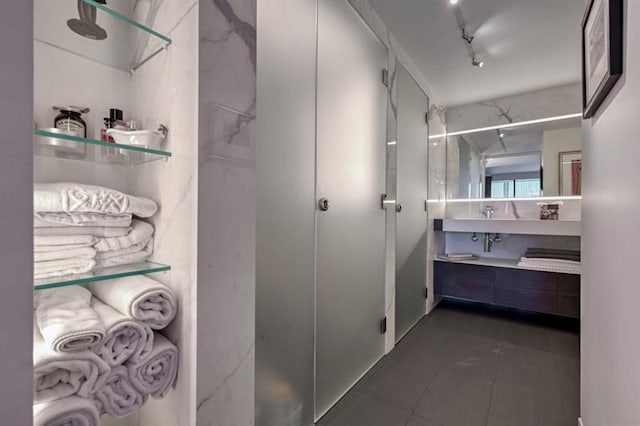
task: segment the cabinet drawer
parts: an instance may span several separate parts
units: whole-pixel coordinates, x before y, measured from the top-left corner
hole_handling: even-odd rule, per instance
[[[437,295],[456,297],[489,303],[494,303],[494,281],[495,273],[493,268],[473,265],[454,263],[435,262],[435,290]]]
[[[495,286],[495,303],[504,306],[532,311],[547,313],[557,313],[557,295],[555,291],[531,289],[514,286]]]
[[[558,274],[558,294],[561,295],[580,297],[580,275]]]
[[[575,318],[579,318],[580,314],[580,300],[578,297],[562,295],[558,295],[558,314]]]
[[[557,291],[557,278],[555,273],[544,272],[502,268],[498,268],[496,271],[495,283],[496,287],[504,287],[509,289],[513,288],[525,290],[534,290],[546,292],[553,292],[555,295]]]

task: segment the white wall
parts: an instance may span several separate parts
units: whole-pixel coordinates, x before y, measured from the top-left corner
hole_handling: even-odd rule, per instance
[[[0,209],[0,287],[2,291],[0,303],[0,372],[3,384],[0,388],[0,423],[8,425],[30,425],[32,416],[32,285],[33,281],[32,210],[32,142],[33,79],[32,2],[20,0],[5,0],[0,15],[0,55],[3,59],[0,68],[0,142],[3,151],[0,157],[0,194],[3,200]]]
[[[640,234],[640,192],[637,188],[640,177],[640,145],[638,141],[638,119],[640,113],[640,7],[640,1],[625,1],[625,71],[594,118],[583,123],[583,152],[584,172],[582,261],[583,265],[581,304],[581,416],[585,426],[640,425],[640,405],[637,400],[640,393],[640,333],[637,328],[640,317],[640,281],[638,271],[638,262]]]
[[[559,152],[578,151],[582,150],[582,137],[580,128],[569,128],[567,129],[550,130],[543,132],[543,147],[542,151],[543,155],[544,181],[544,196],[556,196],[560,195],[559,184]],[[572,194],[563,194],[567,196]]]

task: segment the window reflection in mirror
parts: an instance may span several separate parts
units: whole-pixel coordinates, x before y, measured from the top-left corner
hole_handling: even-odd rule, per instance
[[[574,118],[530,125],[517,126],[506,129],[494,129],[451,136],[447,137],[447,194],[449,199],[508,198],[571,196],[581,195],[582,177],[581,146],[581,123],[579,118]]]

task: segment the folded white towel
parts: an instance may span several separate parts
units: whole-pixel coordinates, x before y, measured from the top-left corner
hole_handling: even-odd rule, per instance
[[[132,227],[131,232],[124,236],[119,237],[103,238],[100,239],[95,246],[95,248],[98,252],[102,252],[125,249],[130,247],[147,241],[154,234],[154,229],[152,225],[146,222],[137,219],[132,221]]]
[[[85,212],[36,212],[34,215],[34,226],[45,227],[59,227],[64,226],[85,227],[126,227],[130,226],[132,219],[132,213],[116,214],[109,214]]]
[[[105,336],[105,326],[98,314],[92,309],[90,304],[92,295],[87,289],[79,286],[70,286],[39,291],[38,303],[35,310],[37,325],[44,339],[54,351],[63,352],[79,351],[89,349],[102,342]]]
[[[144,325],[136,320],[124,315],[118,311],[104,303],[95,297],[91,298],[91,306],[99,316],[106,328],[106,333],[104,341],[93,348],[93,351],[99,355],[110,367],[119,366],[129,359],[139,360],[150,352],[153,346],[153,332],[149,327]]]
[[[100,426],[99,414],[98,410],[92,400],[73,396],[67,398],[35,405],[33,407],[33,426]]]
[[[129,375],[131,382],[138,390],[144,394],[148,394],[155,398],[161,398],[165,396],[176,377],[178,364],[178,348],[163,336],[156,332],[154,339],[154,345],[151,353],[144,359],[138,362],[128,362],[125,364],[129,370]]]
[[[96,254],[96,250],[92,247],[83,247],[79,248],[75,248],[63,250],[49,251],[40,252],[34,251],[34,262],[40,262],[56,260],[73,259],[91,259],[95,258]]]
[[[107,284],[94,283],[86,287],[98,298],[123,314],[140,321],[154,329],[161,329],[167,326],[176,315],[177,307],[175,295],[168,287],[146,276],[140,275],[110,280]]]
[[[39,246],[59,246],[74,245],[81,244],[85,246],[91,246],[98,242],[98,238],[93,236],[87,235],[52,235],[50,236],[34,236],[34,245]]]
[[[129,213],[141,217],[151,217],[157,210],[157,204],[153,201],[148,199],[125,194],[108,188],[97,186],[74,183],[51,183],[47,184],[34,184],[34,212],[79,212],[113,214]]]
[[[95,259],[77,258],[71,258],[67,259],[39,262],[34,263],[34,280],[43,280],[48,278],[59,277],[74,274],[82,274],[87,273],[93,270],[96,264]]]
[[[134,387],[130,381],[128,368],[124,366],[119,366],[112,369],[107,375],[103,385],[97,391],[94,397],[96,406],[101,414],[107,414],[112,417],[118,418],[126,416],[137,410],[145,403],[148,398],[148,394],[143,394]]]
[[[34,367],[34,391],[33,398],[36,403],[59,399],[74,395],[85,397],[91,397],[102,383],[104,373],[109,371],[108,365],[94,353],[88,350],[71,353],[57,352],[51,349],[50,345],[43,339],[38,328],[34,327],[33,363]]]
[[[118,237],[127,235],[131,229],[130,227],[77,227],[59,226],[61,227],[41,228],[34,228],[34,236],[65,236],[80,235],[100,237]]]
[[[68,250],[84,248],[93,246],[90,244],[69,244],[67,245],[60,245],[58,246],[54,245],[50,246],[42,245],[34,245],[34,253],[43,253]]]
[[[526,258],[523,257],[518,264],[518,266],[530,269],[560,273],[575,274],[581,274],[581,262],[554,259]]]
[[[135,245],[125,249],[98,253],[96,256],[96,267],[109,267],[135,263],[141,262],[149,258],[153,252],[154,240],[152,236],[146,241]]]

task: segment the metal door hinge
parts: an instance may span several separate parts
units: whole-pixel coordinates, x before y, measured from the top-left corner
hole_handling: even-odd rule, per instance
[[[382,334],[386,334],[387,328],[387,318],[386,316],[381,320],[380,325],[380,330]]]
[[[427,113],[429,112],[425,113],[425,122],[428,126],[429,122],[429,113]]]
[[[389,79],[389,72],[386,68],[382,70],[382,83],[387,87],[389,87],[390,82]]]
[[[425,288],[425,293],[424,291],[425,299],[428,299],[428,288]]]

